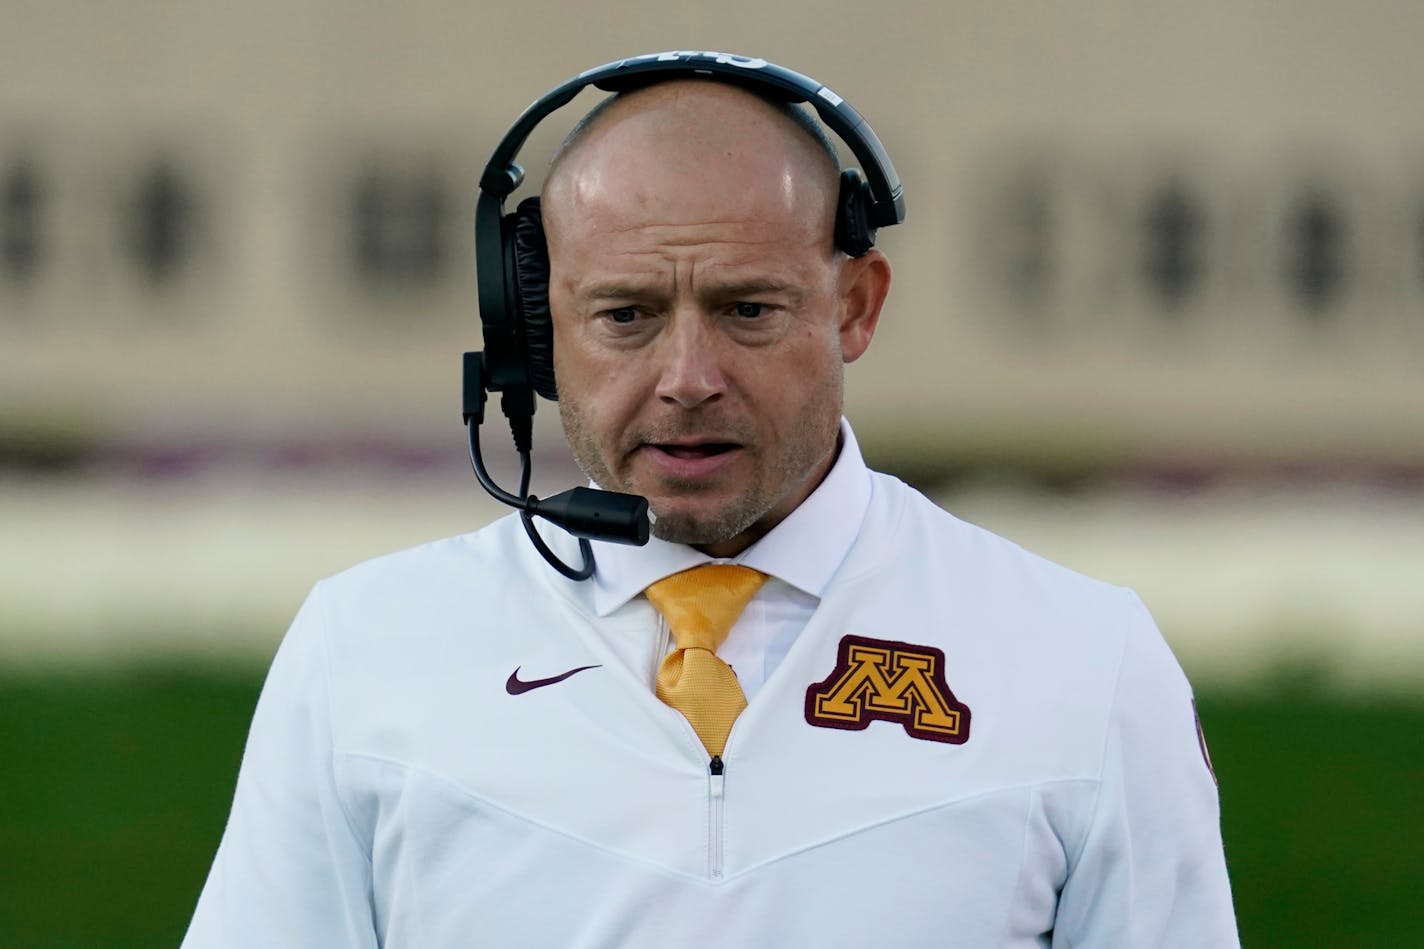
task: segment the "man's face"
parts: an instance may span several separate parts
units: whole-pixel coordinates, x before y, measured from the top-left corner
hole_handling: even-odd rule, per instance
[[[881,256],[850,261],[834,251],[832,238],[835,171],[800,131],[747,94],[704,83],[644,91],[645,109],[635,103],[596,126],[546,190],[545,210],[550,246],[555,365],[564,429],[579,464],[603,487],[648,497],[658,536],[724,556],[737,553],[780,521],[815,488],[833,461],[842,400],[843,363],[859,356],[868,343],[889,276]]]

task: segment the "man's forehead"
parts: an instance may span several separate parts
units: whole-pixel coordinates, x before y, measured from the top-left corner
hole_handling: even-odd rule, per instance
[[[589,301],[621,301],[652,298],[671,298],[682,289],[700,295],[722,298],[740,298],[752,296],[781,296],[800,301],[806,294],[808,281],[803,269],[763,261],[715,266],[691,267],[682,272],[673,266],[630,267],[624,272],[611,268],[594,272],[569,274],[566,279],[569,291],[578,298]]]

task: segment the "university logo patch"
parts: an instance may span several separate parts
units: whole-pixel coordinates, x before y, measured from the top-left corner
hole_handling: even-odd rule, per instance
[[[970,709],[956,699],[946,683],[944,652],[938,648],[848,635],[841,639],[836,667],[826,679],[807,688],[804,718],[813,726],[862,731],[874,720],[898,723],[914,738],[957,744],[966,742],[970,731]]]

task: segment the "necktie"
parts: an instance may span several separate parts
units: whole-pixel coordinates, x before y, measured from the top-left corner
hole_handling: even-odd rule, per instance
[[[646,595],[667,621],[677,648],[665,658],[657,674],[656,695],[665,703],[683,713],[712,757],[721,755],[733,722],[748,703],[732,669],[715,654],[749,600],[766,580],[766,575],[747,567],[728,564],[707,564],[672,575],[647,587]]]

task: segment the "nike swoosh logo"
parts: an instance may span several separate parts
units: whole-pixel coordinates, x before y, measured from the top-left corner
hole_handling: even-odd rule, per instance
[[[518,695],[539,688],[559,683],[582,671],[602,667],[598,664],[574,668],[561,674],[547,678],[528,680],[519,680],[518,675],[520,667],[516,668],[510,675],[505,685],[507,693],[511,695]]]

